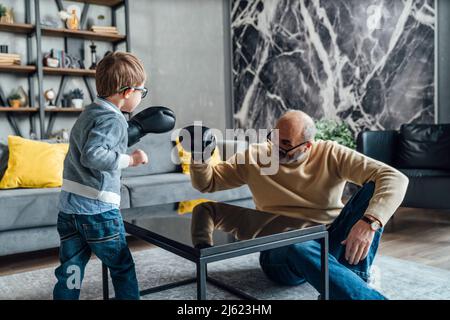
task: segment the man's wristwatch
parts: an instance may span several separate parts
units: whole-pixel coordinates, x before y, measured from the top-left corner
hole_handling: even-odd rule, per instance
[[[370,217],[364,216],[360,219],[363,221],[369,224],[372,230],[375,231],[376,231],[381,228],[381,225],[377,220],[369,218]]]

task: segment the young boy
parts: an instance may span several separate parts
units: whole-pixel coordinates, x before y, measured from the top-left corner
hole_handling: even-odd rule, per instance
[[[54,299],[79,299],[81,284],[84,274],[85,267],[90,258],[92,251],[109,268],[115,292],[116,299],[139,299],[139,292],[134,263],[126,242],[124,224],[119,210],[121,185],[120,181],[121,169],[148,163],[147,155],[141,150],[136,150],[130,155],[126,154],[128,139],[127,131],[128,123],[122,112],[132,112],[146,95],[148,90],[143,86],[147,77],[142,64],[133,54],[121,52],[107,54],[99,63],[96,72],[96,83],[98,98],[82,112],[71,131],[69,151],[64,162],[63,184],[58,207],[59,211],[57,227],[60,238],[60,265],[55,271],[57,281],[53,293]]]

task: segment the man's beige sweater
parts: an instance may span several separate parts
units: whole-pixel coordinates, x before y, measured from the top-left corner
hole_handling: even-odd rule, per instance
[[[252,193],[257,210],[297,218],[305,221],[305,226],[318,223],[323,224],[329,224],[337,217],[344,206],[341,199],[346,181],[360,185],[372,180],[375,184],[375,192],[365,213],[378,219],[384,226],[402,202],[408,185],[408,178],[397,170],[381,162],[375,160],[335,142],[316,140],[313,144],[305,159],[301,162],[284,165],[280,165],[278,172],[273,175],[261,175],[261,169],[268,166],[261,165],[258,156],[262,152],[270,155],[271,145],[267,143],[251,145],[245,152],[236,154],[229,159],[214,166],[207,164],[191,164],[190,172],[193,187],[202,192],[211,192],[238,187],[247,184]]]

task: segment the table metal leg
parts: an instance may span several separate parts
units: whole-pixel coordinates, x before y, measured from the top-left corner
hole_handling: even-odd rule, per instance
[[[320,240],[321,250],[321,273],[323,278],[322,279],[322,286],[320,294],[320,299],[323,300],[329,300],[329,278],[328,257],[328,250],[329,252],[328,243],[328,234],[326,234],[325,237]]]
[[[107,266],[103,263],[102,264],[102,275],[103,293],[103,299],[105,300],[109,300],[109,289],[108,274],[108,270]]]
[[[203,262],[199,261],[201,262],[197,262],[197,299],[200,300],[206,300],[206,288],[207,268],[207,264]]]

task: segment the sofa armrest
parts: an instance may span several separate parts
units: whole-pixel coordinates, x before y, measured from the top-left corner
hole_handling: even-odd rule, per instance
[[[357,142],[357,151],[363,154],[372,158],[390,165],[394,165],[394,154],[397,143],[398,136],[398,132],[393,130],[389,130],[385,131],[366,131],[358,133]]]

